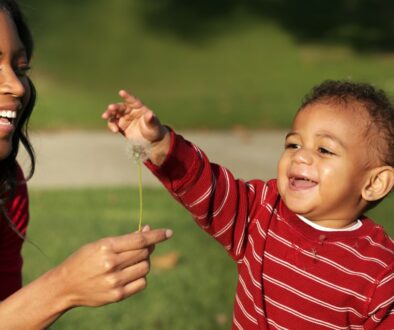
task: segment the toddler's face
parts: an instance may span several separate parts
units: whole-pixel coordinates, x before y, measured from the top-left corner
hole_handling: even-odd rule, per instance
[[[314,103],[299,111],[293,123],[292,129],[286,138],[286,146],[278,165],[278,188],[281,195],[288,208],[294,212],[326,226],[334,228],[341,228],[354,221],[366,203],[361,196],[361,191],[367,177],[368,169],[368,153],[365,136],[368,118],[367,114],[363,111],[356,113],[351,104],[347,107],[339,105],[324,103]]]

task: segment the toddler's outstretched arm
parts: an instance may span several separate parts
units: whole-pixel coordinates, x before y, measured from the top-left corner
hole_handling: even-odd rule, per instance
[[[120,133],[130,140],[138,144],[149,145],[149,152],[148,156],[152,163],[159,166],[163,163],[169,150],[170,142],[169,132],[168,128],[162,125],[156,115],[138,99],[124,90],[120,90],[119,95],[123,100],[123,102],[110,104],[102,115],[102,118],[107,121],[108,128],[115,133]]]

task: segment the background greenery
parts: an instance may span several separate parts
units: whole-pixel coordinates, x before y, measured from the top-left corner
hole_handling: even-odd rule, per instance
[[[117,100],[117,92],[121,87],[131,90],[157,112],[162,121],[178,129],[231,129],[235,126],[256,129],[287,127],[304,94],[314,85],[326,79],[350,79],[370,82],[394,95],[393,63],[394,25],[392,17],[394,2],[387,0],[338,0],[326,1],[304,0],[201,0],[197,1],[171,0],[150,1],[142,0],[20,0],[34,32],[36,48],[33,64],[32,77],[39,92],[38,104],[31,122],[33,130],[84,129],[105,129],[100,116],[106,105]],[[130,329],[169,329],[229,329],[231,321],[231,311],[236,279],[235,266],[216,243],[198,230],[184,211],[161,190],[145,191],[145,222],[155,227],[169,227],[175,229],[176,236],[155,251],[156,256],[176,251],[180,256],[179,264],[167,271],[152,268],[149,289],[127,301],[97,309],[76,309],[62,317],[52,329]],[[25,245],[25,281],[28,282],[60,262],[81,245],[107,235],[123,234],[136,228],[136,213],[132,212],[137,191],[113,187],[104,189],[60,190],[32,190],[30,238],[43,249],[48,258],[30,244]],[[394,235],[391,219],[394,209],[392,196],[373,213],[390,233]]]
[[[68,0],[23,0],[22,4],[32,26],[37,44],[32,74],[40,95],[32,127],[49,129],[70,128],[94,129],[104,127],[99,116],[108,103],[117,101],[117,91],[124,87],[136,94],[155,110],[163,121],[179,129],[190,128],[215,128],[226,129],[241,125],[250,128],[278,128],[288,126],[303,96],[314,85],[326,79],[351,79],[370,82],[386,90],[391,96],[394,92],[393,64],[394,60],[392,54],[394,30],[391,15],[394,9],[393,1],[382,0],[377,4],[371,0],[334,1],[246,0],[185,1],[177,0],[148,1],[142,0],[86,0],[82,1]]]

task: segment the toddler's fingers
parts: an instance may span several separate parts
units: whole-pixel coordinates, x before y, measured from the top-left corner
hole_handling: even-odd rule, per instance
[[[119,126],[114,122],[109,121],[108,120],[107,125],[110,131],[114,133],[118,133],[119,131]]]
[[[128,105],[127,105],[123,103],[115,103],[108,105],[108,106],[106,110],[102,115],[103,119],[109,119],[112,117],[118,117],[129,113],[131,110]]]
[[[156,127],[161,125],[160,121],[156,115],[155,114],[155,113],[150,110],[145,115],[145,119],[147,126],[153,128],[151,127]]]
[[[124,90],[120,90],[119,92],[119,96],[130,106],[135,109],[138,109],[143,107],[144,105],[139,99],[134,96],[130,94],[126,91]]]

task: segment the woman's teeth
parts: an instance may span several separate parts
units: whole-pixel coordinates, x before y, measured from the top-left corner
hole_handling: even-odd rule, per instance
[[[0,111],[0,117],[4,117],[10,119],[12,119],[16,118],[17,115],[15,111],[11,111],[4,110]]]
[[[5,110],[1,110],[0,113],[0,119],[6,119],[7,121],[6,123],[4,122],[6,121],[2,120],[1,121],[2,124],[12,124],[14,118],[15,119],[17,117],[17,113],[14,111]]]

